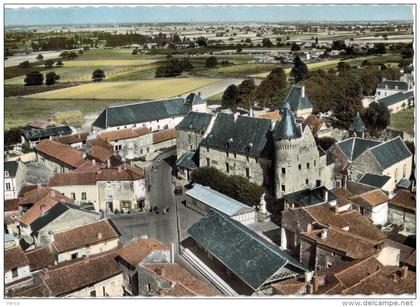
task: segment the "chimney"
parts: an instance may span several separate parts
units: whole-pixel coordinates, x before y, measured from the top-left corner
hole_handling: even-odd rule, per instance
[[[121,173],[122,169],[121,165],[118,165],[117,167],[119,173],[120,171]]]
[[[397,283],[399,278],[398,277],[398,273],[396,272],[392,274],[393,278],[393,282],[396,283]]]
[[[46,214],[48,210],[47,206],[43,205],[41,205],[40,208],[40,215],[41,217],[45,215]]]
[[[234,113],[234,122],[236,122],[239,116],[239,112],[235,112],[237,113]]]
[[[125,162],[123,165],[123,169],[126,170],[127,170],[127,164]]]
[[[325,189],[324,194],[324,202],[327,203],[328,203],[328,192],[329,194],[328,189]]]
[[[87,158],[87,155],[84,151],[82,154],[82,158],[85,159]]]
[[[302,86],[301,91],[301,97],[304,98],[305,96],[305,86]]]
[[[100,231],[97,235],[97,239],[100,240],[102,240],[103,236],[101,232]]]
[[[53,233],[50,233],[50,243],[53,243],[55,241],[55,237]]]
[[[405,279],[407,276],[408,272],[408,268],[407,266],[403,266],[402,268],[401,275],[401,279]]]
[[[313,224],[309,223],[307,225],[307,230],[305,231],[309,232],[312,231],[312,225]]]
[[[318,291],[319,287],[319,278],[321,277],[317,276],[315,278],[314,276],[314,281],[313,290],[314,292]]]
[[[111,162],[109,158],[106,162],[107,162],[107,168],[110,168],[111,166]]]
[[[96,160],[94,159],[92,159],[92,164],[95,165],[96,165]]]
[[[350,226],[345,226],[341,228],[343,229],[341,230],[348,231],[350,230]]]
[[[42,184],[38,183],[37,186],[37,190],[41,190],[42,188]]]
[[[53,198],[57,197],[56,191],[55,190],[51,190],[53,191],[50,191],[50,197],[54,197]]]
[[[328,235],[328,229],[322,229],[321,235],[321,239],[323,240],[327,239]]]
[[[307,284],[306,287],[306,294],[312,294],[314,292],[314,288],[312,284]]]

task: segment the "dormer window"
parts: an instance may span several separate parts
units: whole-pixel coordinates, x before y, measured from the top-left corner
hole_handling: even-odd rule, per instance
[[[4,171],[4,175],[5,177],[9,177],[9,172],[8,171]]]

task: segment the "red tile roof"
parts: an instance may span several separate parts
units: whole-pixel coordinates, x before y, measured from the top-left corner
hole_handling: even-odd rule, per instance
[[[49,180],[49,186],[54,187],[60,186],[81,185],[96,185],[96,172],[85,172],[77,171],[79,172],[59,173],[58,173],[52,176]]]
[[[141,128],[130,128],[117,130],[105,131],[99,133],[99,137],[107,141],[108,142],[133,138],[136,138],[141,136],[146,135],[151,133],[150,129],[143,127]]]
[[[375,207],[379,205],[383,204],[389,201],[388,197],[383,191],[379,189],[375,189],[358,195],[353,196],[350,200],[354,203],[360,206],[367,207]]]
[[[89,156],[93,157],[92,158],[97,160],[101,162],[105,162],[109,159],[114,155],[114,151],[111,149],[107,149],[100,146],[95,145],[87,152]]]
[[[54,258],[53,254],[47,245],[46,247],[41,247],[28,251],[25,253],[29,261],[30,269],[31,272],[46,268],[50,266],[54,265]]]
[[[168,129],[156,132],[153,133],[153,144],[155,144],[170,140],[176,138],[176,129],[174,128],[170,129]]]
[[[106,149],[112,149],[113,147],[110,143],[103,139],[99,137],[97,137],[93,139],[89,139],[88,142],[93,146],[98,146],[102,147]]]
[[[69,146],[55,141],[49,140],[44,140],[36,145],[36,150],[42,153],[59,161],[64,164],[74,168],[81,166],[82,164],[86,162],[83,158],[83,153]]]
[[[69,135],[58,137],[53,138],[53,140],[58,142],[64,144],[68,145],[86,141],[89,134],[88,132],[82,132],[84,133],[80,133]]]
[[[61,253],[72,250],[80,248],[85,246],[89,246],[110,240],[119,238],[120,234],[118,230],[110,219],[106,219],[98,222],[82,226],[66,231],[58,233],[54,235],[54,240],[52,243],[53,248],[59,253]]]
[[[399,190],[395,196],[389,201],[389,204],[392,205],[411,210],[415,212],[416,210],[416,196],[415,194],[405,190]]]
[[[14,198],[16,199],[9,199],[5,200],[4,205],[4,210],[5,212],[10,211],[15,211],[19,210],[19,203],[20,199],[18,198]]]
[[[347,205],[351,203],[350,198],[354,195],[342,187],[330,191],[337,197],[337,204],[339,207]]]
[[[163,243],[157,240],[149,239],[145,239],[135,238],[122,246],[118,253],[119,256],[134,267],[137,267],[139,263],[143,261],[151,252],[159,250],[169,250],[167,246]]]
[[[20,246],[16,246],[18,247],[8,248],[10,249],[5,249],[4,254],[4,259],[5,271],[9,271],[15,268],[25,267],[23,266],[29,265],[29,260]]]
[[[272,284],[274,294],[289,295],[298,295],[305,291],[304,289],[306,288],[306,284],[304,281],[300,281],[295,278],[291,278],[293,279],[289,279]]]
[[[268,119],[276,121],[280,121],[282,117],[279,112],[279,110],[275,110],[273,111],[264,113],[256,115],[256,118],[259,118]]]

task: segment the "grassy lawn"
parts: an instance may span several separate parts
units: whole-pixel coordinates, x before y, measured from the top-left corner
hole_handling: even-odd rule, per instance
[[[4,85],[4,97],[24,96],[54,90],[65,88],[78,85],[77,83],[56,83],[52,85],[51,85],[29,86],[10,84],[8,84]]]
[[[133,100],[161,99],[181,95],[187,93],[204,86],[219,81],[218,79],[198,78],[179,78],[177,79],[164,79],[144,80],[134,81],[112,82],[102,82],[85,84],[74,87],[56,90],[27,96],[28,98],[43,99],[110,99]]]
[[[119,60],[117,61],[124,60],[157,60],[165,58],[161,55],[155,55],[141,54],[133,55],[131,54],[132,50],[131,48],[114,48],[112,49],[91,49],[86,51],[75,60],[82,60],[80,61],[88,60],[86,61],[97,60]]]
[[[45,120],[51,117],[56,112],[79,110],[84,114],[94,113],[98,113],[107,106],[112,105],[129,103],[129,101],[109,100],[51,100],[29,99],[18,97],[12,97],[8,98],[5,98],[5,115],[4,119],[5,129],[27,124],[29,122],[35,119],[40,119]],[[135,103],[139,101],[131,101]]]
[[[390,127],[394,128],[398,130],[404,131],[412,135],[414,135],[414,128],[415,122],[414,115],[415,109],[413,108],[407,108],[391,115],[391,118]]]
[[[196,75],[200,75],[214,77],[245,77],[252,74],[258,75],[263,74],[269,75],[267,74],[275,68],[282,66],[279,64],[270,64],[248,63],[243,63],[245,64],[240,64],[223,67],[210,68],[206,68],[195,70]]]
[[[209,97],[206,99],[208,103],[208,105],[218,104],[222,104],[221,103],[223,95],[223,91],[222,93],[217,94]]]

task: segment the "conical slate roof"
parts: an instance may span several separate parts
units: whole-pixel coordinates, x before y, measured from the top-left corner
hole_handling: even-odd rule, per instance
[[[292,139],[301,137],[301,130],[297,126],[295,122],[294,114],[291,110],[290,105],[287,101],[284,105],[283,110],[282,120],[279,123],[276,128],[275,135],[275,139],[277,140]]]
[[[295,84],[290,91],[288,95],[285,99],[283,105],[284,105],[289,102],[290,106],[290,107],[293,112],[297,112],[298,110],[309,109],[313,107],[311,102],[305,92],[305,88],[304,85],[300,84]]]
[[[360,116],[359,112],[358,112],[356,117],[349,129],[349,131],[355,132],[358,133],[366,132],[367,130],[367,129]]]

